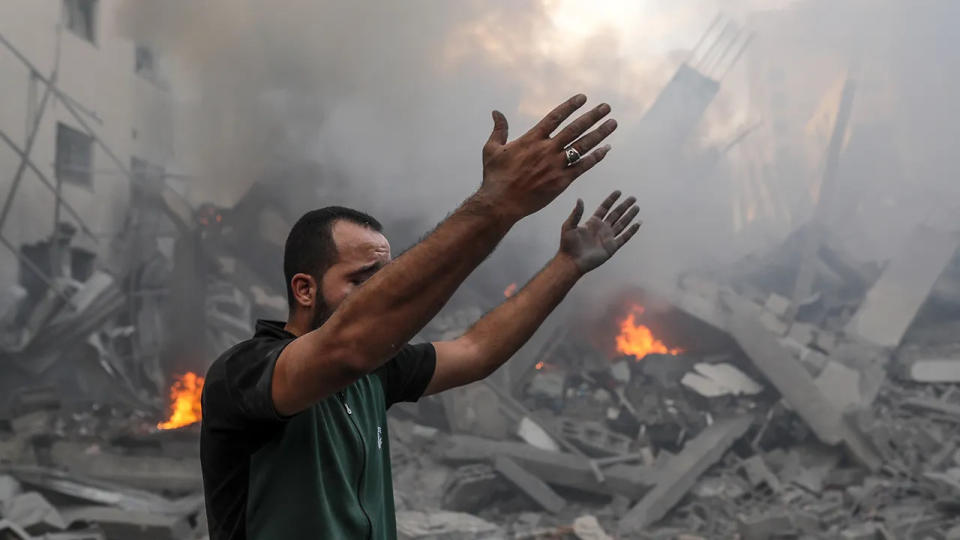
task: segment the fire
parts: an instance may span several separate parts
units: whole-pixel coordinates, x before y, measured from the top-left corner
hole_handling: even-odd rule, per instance
[[[543,361],[540,361],[536,363],[535,368],[537,370],[542,370],[544,366],[545,365]]]
[[[637,323],[636,317],[643,314],[644,308],[637,305],[620,324],[620,333],[616,337],[617,351],[622,354],[633,355],[639,360],[649,354],[662,354],[677,355],[683,351],[678,348],[669,348],[661,341],[656,338],[647,326]]]
[[[187,372],[174,382],[170,390],[170,394],[172,403],[170,407],[171,412],[168,421],[158,423],[157,427],[162,430],[179,428],[197,422],[201,420],[201,395],[204,382],[204,378],[192,372]]]
[[[504,291],[503,295],[507,298],[511,297],[516,291],[518,287],[517,283],[513,283],[509,284]]]

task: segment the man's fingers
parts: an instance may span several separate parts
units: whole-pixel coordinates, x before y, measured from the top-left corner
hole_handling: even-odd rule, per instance
[[[612,226],[615,225],[622,215],[636,202],[636,197],[630,196],[616,207],[605,219],[606,223]]]
[[[584,207],[583,200],[578,198],[574,209],[563,225],[563,230],[568,230],[576,228],[578,226],[583,213]]]
[[[609,195],[598,207],[593,215],[593,217],[603,220],[613,205],[620,196],[622,194],[618,189]]]
[[[577,118],[557,134],[554,139],[560,147],[564,147],[575,140],[610,112],[611,108],[608,104],[603,103]]]
[[[612,231],[614,235],[620,234],[633,220],[639,214],[639,207],[634,205],[630,208],[628,212],[616,221],[612,227]]]
[[[492,131],[485,147],[495,146],[501,146],[506,144],[508,135],[508,125],[506,117],[500,112],[496,110],[492,111],[494,125]]]
[[[616,249],[619,249],[631,239],[641,227],[643,221],[639,221],[641,222],[635,223],[619,236],[616,239]]]
[[[608,119],[595,129],[574,142],[570,146],[578,151],[579,155],[584,155],[601,142],[615,130],[617,126],[616,120],[612,119]],[[565,155],[561,154],[561,158],[565,159]]]
[[[541,138],[547,138],[565,120],[586,102],[586,96],[582,94],[577,94],[558,106],[549,113],[527,133],[534,134]]]
[[[604,145],[585,156],[575,163],[574,165],[567,167],[571,174],[569,181],[571,182],[586,172],[591,168],[602,160],[611,149],[611,145]]]

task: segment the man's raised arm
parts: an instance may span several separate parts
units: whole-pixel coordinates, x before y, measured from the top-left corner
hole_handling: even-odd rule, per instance
[[[564,120],[585,103],[585,96],[577,95],[558,106],[529,131],[514,141],[507,143],[507,120],[500,112],[493,112],[494,128],[483,150],[483,179],[481,187],[422,241],[380,270],[350,296],[321,327],[296,339],[285,348],[277,360],[270,392],[277,412],[284,415],[294,414],[323,399],[385,363],[437,313],[467,276],[488,256],[514,223],[549,204],[575,179],[601,160],[609,150],[609,145],[593,149],[616,128],[616,122],[611,119],[584,135],[586,131],[610,112],[609,105],[602,104],[576,119],[555,136],[550,136]],[[583,158],[569,166],[565,149],[572,146]]]

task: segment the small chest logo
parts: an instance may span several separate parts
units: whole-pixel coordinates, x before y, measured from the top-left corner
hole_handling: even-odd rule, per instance
[[[378,449],[382,449],[382,430],[381,426],[377,426],[377,441]]]

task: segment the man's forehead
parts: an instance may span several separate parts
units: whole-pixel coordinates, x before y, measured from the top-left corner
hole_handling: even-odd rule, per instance
[[[359,224],[344,220],[339,220],[332,226],[332,237],[335,243],[339,257],[341,261],[347,258],[364,258],[379,257],[384,255],[389,256],[390,252],[389,242],[382,234],[369,227]]]

